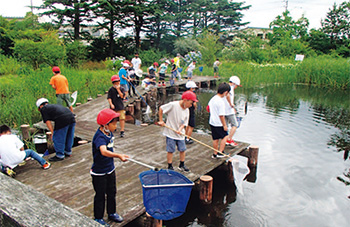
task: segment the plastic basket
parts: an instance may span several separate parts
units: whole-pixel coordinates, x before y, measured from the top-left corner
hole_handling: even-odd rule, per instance
[[[143,172],[139,175],[143,190],[143,199],[144,205],[148,214],[149,214],[154,218],[160,220],[170,220],[180,216],[185,212],[192,188],[194,184],[193,182],[181,174],[177,172],[170,170],[164,170],[156,171],[151,170]]]

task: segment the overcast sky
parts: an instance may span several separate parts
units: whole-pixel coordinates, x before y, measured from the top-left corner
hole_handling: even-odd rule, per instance
[[[324,19],[327,13],[334,3],[338,5],[346,0],[275,0],[245,0],[246,5],[251,5],[250,9],[242,12],[244,13],[243,22],[250,22],[249,27],[262,27],[266,28],[269,27],[270,22],[274,20],[276,16],[281,15],[286,6],[286,1],[288,2],[288,8],[294,20],[299,19],[303,14],[309,20],[310,24],[309,28],[319,28],[321,19]],[[0,0],[0,15],[7,17],[25,17],[26,12],[30,11],[30,5],[37,6],[41,5],[43,1],[41,0]]]

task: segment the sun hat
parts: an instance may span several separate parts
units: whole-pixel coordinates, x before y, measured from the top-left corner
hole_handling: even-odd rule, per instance
[[[117,113],[111,109],[104,109],[100,111],[97,116],[97,124],[102,125],[106,125],[110,122],[115,118],[119,117],[120,115],[121,114]]]
[[[36,101],[36,105],[38,109],[42,104],[50,102],[49,101],[49,100],[45,98],[40,98]]]
[[[197,88],[197,86],[195,82],[193,81],[187,81],[186,85],[185,85],[187,89],[192,88]]]
[[[174,59],[171,59],[171,62],[174,63]]]
[[[127,63],[123,63],[123,67],[129,67],[129,64]]]
[[[58,66],[54,66],[52,69],[53,72],[60,72],[60,68]]]
[[[199,102],[198,101],[195,93],[191,91],[187,91],[183,93],[182,96],[182,100],[186,99],[187,100],[191,100],[195,102]]]
[[[240,85],[240,81],[239,77],[235,76],[231,76],[233,77],[230,77],[229,82],[236,84],[236,85],[241,87],[243,85]]]
[[[118,81],[120,81],[120,79],[118,75],[113,75],[111,78],[112,83],[113,82]]]

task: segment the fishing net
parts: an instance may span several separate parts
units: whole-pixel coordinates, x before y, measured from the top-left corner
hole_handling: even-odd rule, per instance
[[[170,170],[162,170],[158,171],[151,170],[143,172],[139,175],[143,190],[143,199],[144,205],[148,214],[149,214],[154,218],[160,220],[170,220],[175,218],[181,215],[185,212],[188,201],[192,190],[193,182],[181,174],[177,172]]]

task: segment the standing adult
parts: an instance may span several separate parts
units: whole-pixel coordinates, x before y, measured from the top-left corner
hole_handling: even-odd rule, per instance
[[[49,84],[56,90],[57,104],[62,105],[64,101],[71,111],[72,112],[73,112],[73,108],[71,103],[70,100],[70,95],[67,78],[63,75],[61,75],[61,72],[59,67],[58,66],[54,66],[52,69],[54,75],[51,79]]]
[[[174,59],[174,64],[175,64],[177,68],[177,73],[178,79],[179,81],[183,80],[181,78],[181,74],[179,70],[180,68],[180,60],[181,56],[180,53],[177,53],[177,55]]]
[[[221,61],[220,63],[219,59],[215,59],[217,60],[213,63],[214,74],[214,78],[218,78],[219,76],[219,66],[221,65]]]
[[[50,158],[49,161],[55,162],[56,161],[62,161],[66,157],[70,157],[72,153],[72,148],[74,140],[75,122],[76,122],[73,113],[66,108],[60,105],[56,104],[49,104],[49,101],[45,98],[41,98],[36,101],[36,106],[38,107],[38,111],[41,113],[43,121],[51,132],[53,138],[54,148],[56,152],[55,156]],[[51,121],[55,122],[54,123],[54,128],[53,126]]]
[[[128,94],[129,88],[128,84],[130,80],[130,78],[128,76],[127,72],[127,68],[129,68],[129,64],[127,63],[123,63],[123,66],[119,71],[120,84],[123,89],[124,89],[125,93],[124,100],[127,100],[128,98]]]
[[[139,57],[139,54],[137,53],[136,52],[134,58],[132,58],[131,63],[138,77],[141,77],[142,75],[141,64],[142,66],[142,61]],[[141,69],[141,74],[140,72]]]

